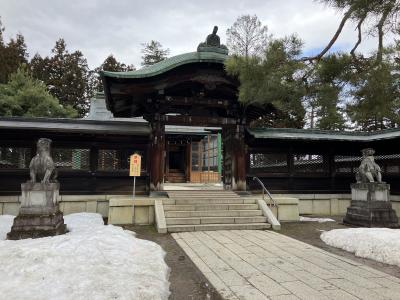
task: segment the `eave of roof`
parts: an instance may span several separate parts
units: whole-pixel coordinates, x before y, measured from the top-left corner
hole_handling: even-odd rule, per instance
[[[301,129],[275,128],[258,128],[254,129],[247,129],[248,133],[257,139],[271,139],[294,140],[321,140],[344,141],[353,141],[366,142],[396,138],[400,138],[400,128],[383,130],[376,132],[360,132],[338,131],[319,130]]]
[[[45,132],[56,132],[79,133],[109,134],[128,135],[142,135],[146,136],[150,134],[151,129],[148,123],[140,122],[112,121],[105,121],[81,119],[41,118],[5,117],[7,118],[0,118],[0,130],[4,129],[11,130],[41,130]]]
[[[228,57],[228,55],[216,52],[206,51],[208,52],[192,52],[179,55],[171,57],[152,65],[138,70],[125,72],[119,72],[101,71],[100,74],[105,77],[116,78],[126,78],[130,79],[143,78],[155,76],[166,72],[179,66],[187,64],[203,62],[214,63],[218,63],[223,64]]]

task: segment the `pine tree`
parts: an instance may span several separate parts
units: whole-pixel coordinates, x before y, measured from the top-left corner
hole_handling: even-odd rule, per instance
[[[77,111],[80,117],[84,116],[88,111],[90,98],[88,85],[89,83],[89,68],[86,59],[80,51],[75,51],[71,53],[67,50],[65,40],[59,39],[52,51],[52,56],[43,58],[36,54],[32,60],[31,67],[34,77],[44,82],[52,95],[59,99],[62,105],[70,105]]]
[[[302,127],[304,123],[304,118],[305,110],[302,101],[306,92],[302,79],[299,75],[305,67],[304,63],[295,59],[301,54],[302,43],[295,35],[281,39],[271,40],[267,46],[263,57],[252,56],[247,58],[243,56],[232,56],[226,61],[225,66],[227,73],[238,78],[240,82],[239,93],[239,100],[244,106],[253,105],[259,106],[273,113],[265,115],[265,119],[258,121],[265,124],[271,123],[273,127],[277,127],[270,122],[279,121],[279,126],[290,127]]]
[[[127,65],[118,61],[117,60],[111,53],[104,61],[100,66],[91,71],[90,72],[90,87],[91,93],[93,96],[96,92],[101,91],[103,91],[103,85],[100,79],[99,74],[100,71],[123,72],[131,71],[135,70],[135,69],[134,65]]]
[[[152,40],[148,43],[143,43],[142,46],[144,47],[141,52],[143,53],[142,60],[142,65],[145,66],[149,66],[166,59],[170,52],[171,51],[167,48],[168,49],[163,49],[162,45],[157,41]]]
[[[349,81],[351,76],[352,62],[350,55],[345,54],[335,53],[322,58],[318,64],[312,67],[308,66],[308,72],[310,72],[305,83],[307,89],[306,100],[308,103],[310,117],[309,122],[311,128],[316,128],[328,130],[342,130],[346,128],[345,100],[342,94],[344,89],[349,86]]]
[[[24,38],[21,34],[17,34],[15,38],[13,38],[6,44],[3,37],[4,28],[0,19],[0,79],[0,83],[5,83],[9,80],[9,76],[17,70],[21,64],[29,62],[27,60],[28,56],[27,49]]]
[[[78,113],[70,106],[62,106],[57,99],[52,96],[47,90],[44,84],[38,80],[34,79],[28,72],[27,66],[23,64],[15,73],[11,74],[9,82],[6,84],[0,84],[0,116],[16,116],[39,117],[75,117]]]
[[[355,88],[351,92],[353,99],[347,108],[352,121],[356,124],[357,129],[372,131],[396,127],[400,127],[400,89],[399,82],[400,78],[394,64],[384,60],[378,64],[374,61],[366,67],[364,71],[360,73],[358,78],[353,84]]]

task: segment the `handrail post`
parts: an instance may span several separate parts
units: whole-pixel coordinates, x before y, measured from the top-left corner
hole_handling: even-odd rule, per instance
[[[258,181],[262,188],[262,196],[264,201],[265,199],[265,192],[267,193],[270,199],[270,205],[273,206],[277,207],[277,203],[276,202],[272,197],[272,196],[266,188],[262,181],[257,177],[255,176],[254,175],[253,180],[254,180]]]

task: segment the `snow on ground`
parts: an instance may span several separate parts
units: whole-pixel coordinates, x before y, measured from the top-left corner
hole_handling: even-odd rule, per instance
[[[14,220],[15,216],[9,215],[0,215],[0,240],[5,240],[7,236],[7,234],[10,230]]]
[[[325,222],[335,222],[335,220],[328,218],[316,218],[306,217],[300,216],[300,221],[307,222],[311,221],[312,222],[324,223]]]
[[[354,253],[356,256],[371,259],[388,264],[400,266],[400,229],[378,228],[350,228],[348,229],[336,229],[329,231],[323,232],[320,237],[327,244]]]
[[[135,238],[134,233],[112,225],[105,226],[100,214],[80,213],[65,216],[65,222],[70,232],[64,235],[37,239],[28,239],[16,241],[0,240],[0,289],[1,299],[89,299],[103,300],[116,299],[167,299],[169,295],[169,269],[164,260],[165,253],[160,246],[152,242]],[[10,231],[11,225],[10,218],[1,217],[0,222],[0,233]],[[0,235],[0,239],[4,239],[6,235]]]

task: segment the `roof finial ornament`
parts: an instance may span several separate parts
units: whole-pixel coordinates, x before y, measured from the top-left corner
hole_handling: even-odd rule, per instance
[[[199,52],[216,52],[224,54],[228,54],[228,48],[224,45],[220,43],[220,38],[217,34],[218,28],[218,26],[214,26],[212,33],[207,36],[206,41],[199,44],[197,50]]]

